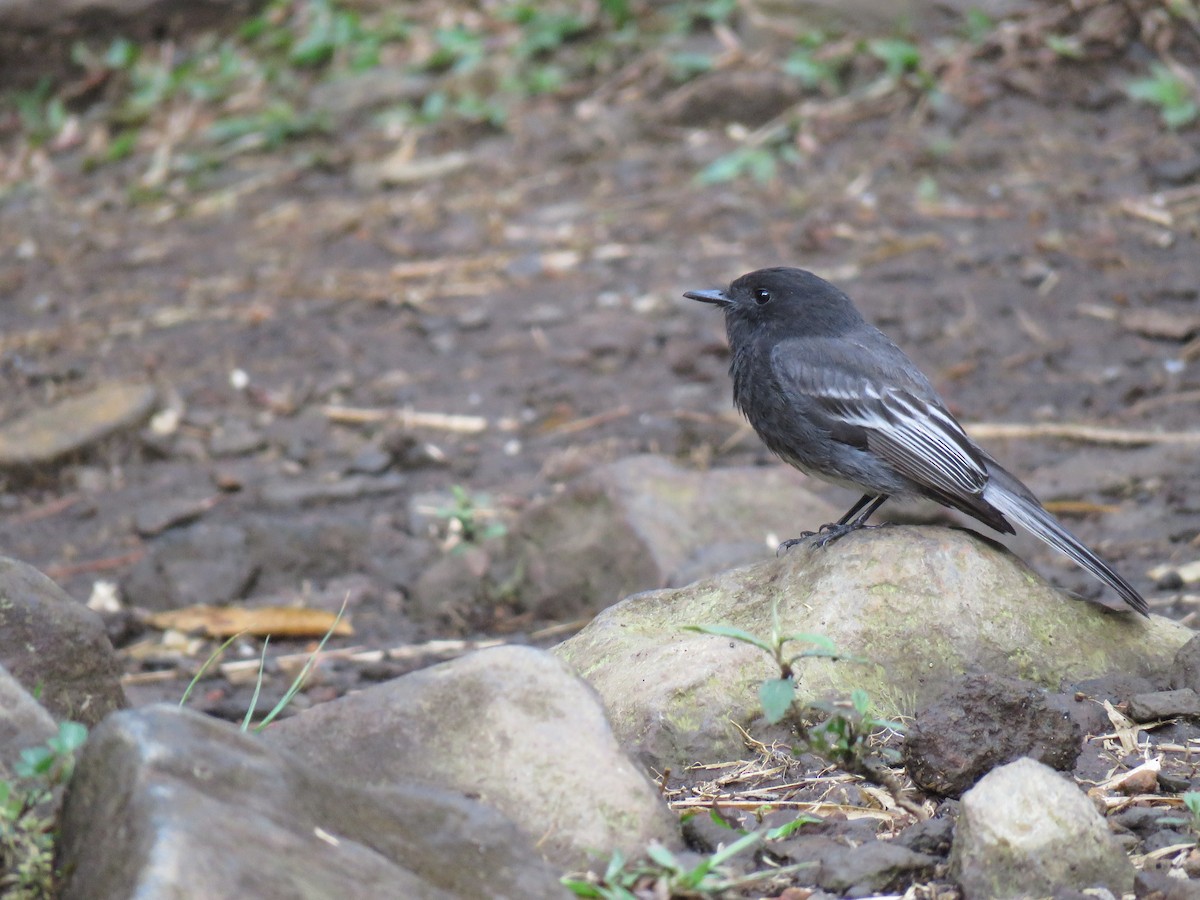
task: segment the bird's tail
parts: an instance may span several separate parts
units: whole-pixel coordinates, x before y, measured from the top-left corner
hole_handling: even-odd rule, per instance
[[[1013,521],[1047,544],[1069,557],[1080,566],[1114,589],[1130,607],[1145,616],[1149,616],[1149,607],[1140,593],[1109,565],[1071,533],[1049,513],[1023,484],[1009,473],[993,463],[989,467],[989,481],[983,493],[983,499]]]

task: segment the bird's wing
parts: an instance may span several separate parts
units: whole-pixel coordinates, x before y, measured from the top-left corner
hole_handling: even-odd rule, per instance
[[[885,343],[832,345],[828,342],[805,347],[806,340],[780,342],[772,356],[772,368],[786,390],[804,395],[818,423],[827,427],[834,438],[869,449],[910,480],[942,496],[968,502],[982,494],[988,479],[987,459],[945,407],[930,384],[895,346],[884,339]],[[873,372],[867,375],[855,364],[865,356],[872,361]]]

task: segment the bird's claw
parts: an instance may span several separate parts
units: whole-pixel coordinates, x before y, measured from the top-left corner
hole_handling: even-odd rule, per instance
[[[777,557],[789,550],[795,545],[809,541],[811,547],[822,548],[840,539],[848,534],[858,530],[878,528],[891,523],[880,523],[872,526],[856,520],[851,522],[841,523],[827,523],[821,526],[816,532],[810,531],[803,532],[797,537],[786,540],[780,544],[777,550]]]
[[[786,540],[779,544],[776,553],[777,557],[785,553],[795,546],[804,542],[817,535],[817,532],[810,531],[806,531],[794,538]]]

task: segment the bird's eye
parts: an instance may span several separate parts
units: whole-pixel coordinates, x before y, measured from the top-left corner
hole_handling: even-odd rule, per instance
[[[753,297],[756,303],[760,305],[764,305],[771,300],[771,295],[770,291],[764,288],[759,288],[753,291]]]

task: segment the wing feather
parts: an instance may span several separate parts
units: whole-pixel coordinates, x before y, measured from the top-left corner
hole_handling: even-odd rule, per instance
[[[895,385],[886,386],[855,371],[844,361],[831,357],[810,361],[793,346],[787,353],[774,355],[774,368],[789,389],[807,396],[813,410],[833,435],[845,430],[865,436],[867,447],[905,477],[941,495],[965,499],[981,496],[988,479],[986,458],[940,401],[934,390],[913,367],[899,367]]]

